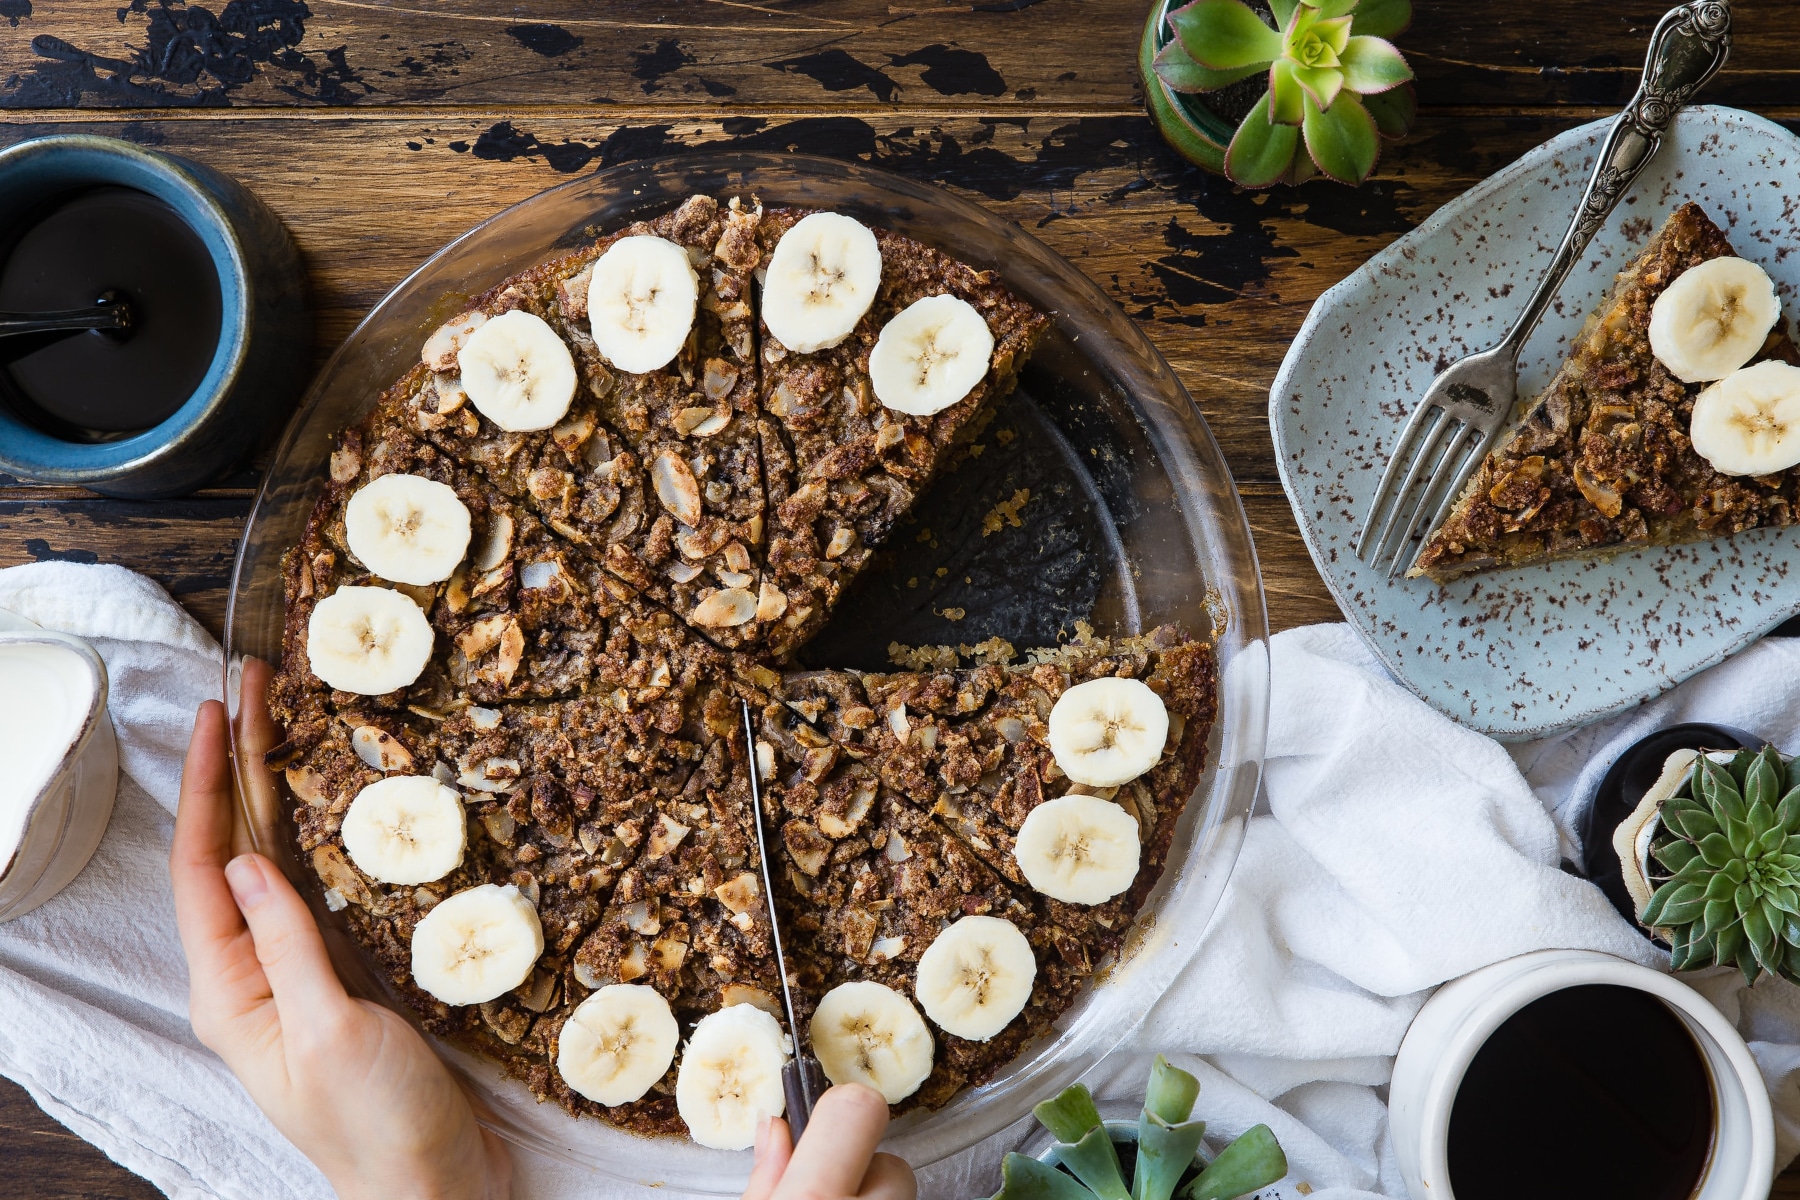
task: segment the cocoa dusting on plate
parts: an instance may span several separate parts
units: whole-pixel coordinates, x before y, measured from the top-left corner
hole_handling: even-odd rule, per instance
[[[749,277],[796,214],[695,197],[667,216],[620,232],[651,232],[688,246],[702,281],[701,319],[674,364],[641,377],[612,372],[586,336],[585,274],[611,239],[529,270],[488,293],[469,312],[535,311],[569,342],[582,380],[570,413],[551,431],[509,435],[476,413],[454,381],[456,320],[426,343],[426,357],[337,440],[304,538],[283,560],[287,606],[283,661],[269,699],[287,738],[269,757],[292,791],[297,844],[334,908],[428,1030],[499,1062],[540,1098],[643,1134],[684,1133],[672,1096],[678,1061],[641,1101],[608,1109],[571,1093],[554,1068],[558,1031],[581,999],[611,982],[649,984],[667,998],[684,1029],[727,1003],[752,1003],[779,1013],[768,915],[757,871],[747,756],[761,754],[777,891],[803,1026],[827,989],[854,978],[884,982],[910,997],[917,958],[944,927],[967,914],[1003,915],[1025,932],[1039,964],[1031,1002],[990,1042],[969,1042],[937,1030],[934,1073],[900,1108],[938,1106],[997,1072],[1047,1031],[1119,952],[1165,863],[1177,819],[1199,782],[1218,689],[1212,648],[1172,625],[1120,641],[1080,634],[1066,646],[1019,655],[1002,642],[985,643],[965,667],[952,647],[913,652],[900,672],[782,671],[781,662],[822,624],[846,585],[960,438],[1010,386],[1046,321],[985,273],[882,230],[883,286],[869,317],[840,348],[785,356],[753,319]],[[400,589],[422,606],[437,640],[417,682],[386,697],[333,692],[308,670],[304,639],[313,603],[342,585],[379,584],[346,547],[343,509],[358,487],[388,472],[416,473],[452,486],[472,514],[470,556],[445,583]],[[1072,684],[1113,674],[1145,680],[1171,713],[1171,737],[1157,766],[1125,787],[1099,791],[1137,817],[1142,834],[1141,870],[1128,892],[1092,908],[1052,901],[1027,887],[1009,853],[1019,825],[1035,805],[1072,790],[1046,746],[1049,707]],[[529,980],[498,1001],[447,1006],[412,984],[409,941],[419,919],[451,893],[485,883],[514,884],[537,906],[546,947]],[[883,322],[919,297],[948,291],[974,303],[995,333],[995,361],[969,398],[932,418],[903,417],[872,401],[866,357]],[[355,869],[338,830],[359,789],[389,774],[433,775],[464,795],[468,846],[460,868],[430,885],[385,886]],[[727,628],[692,621],[695,607],[731,587],[751,593],[760,615]],[[676,446],[699,492],[674,498],[692,522],[675,521],[655,464]],[[739,701],[751,703],[757,745],[743,743]]]

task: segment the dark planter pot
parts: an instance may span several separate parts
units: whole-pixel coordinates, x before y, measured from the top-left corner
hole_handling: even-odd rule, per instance
[[[1140,42],[1138,63],[1147,109],[1152,120],[1167,142],[1187,160],[1217,174],[1225,174],[1224,157],[1235,130],[1235,123],[1228,122],[1210,109],[1200,95],[1175,92],[1154,71],[1154,58],[1173,37],[1166,18],[1169,11],[1184,4],[1187,0],[1154,0]]]
[[[81,443],[54,437],[0,406],[0,471],[37,481],[82,486],[109,496],[155,499],[193,491],[241,460],[271,425],[285,418],[304,384],[311,351],[312,329],[303,262],[279,219],[241,185],[206,166],[115,139],[89,135],[59,135],[30,140],[0,151],[0,233],[13,227],[59,195],[108,184],[148,193],[169,205],[204,243],[220,280],[221,326],[218,348],[199,387],[177,411],[152,428],[113,440]]]

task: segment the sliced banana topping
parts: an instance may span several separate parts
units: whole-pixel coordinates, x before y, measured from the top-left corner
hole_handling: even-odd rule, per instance
[[[317,603],[309,619],[306,649],[310,667],[317,676],[333,689],[365,695],[382,695],[410,685],[420,676],[432,652],[435,637],[422,609],[409,597],[388,588],[346,585]]]
[[[350,551],[376,576],[398,583],[423,586],[448,579],[467,552],[471,536],[471,514],[451,486],[411,474],[388,474],[374,479],[352,495],[345,509],[345,532]]]
[[[1024,934],[1008,920],[987,916],[966,916],[944,929],[919,958],[915,980],[915,995],[927,1015],[950,1035],[983,1043],[1002,1031],[1029,1001],[1037,971],[1035,956]]]
[[[1048,742],[1057,765],[1074,782],[1093,787],[1114,787],[1128,782],[1153,767],[1162,754],[1169,728],[1167,711],[1160,697],[1140,680],[1114,677],[1085,681],[1066,690],[1054,704],[1048,722]]]
[[[820,1000],[809,1029],[812,1048],[832,1084],[862,1083],[879,1091],[891,1105],[916,1092],[933,1069],[934,1042],[924,1021],[909,1000],[897,991],[873,981],[852,981],[835,987]]]
[[[411,968],[416,985],[446,1004],[463,1005],[486,1003],[523,984],[545,947],[537,910],[515,886],[485,884],[453,894],[433,907],[415,927],[411,947]]]
[[[789,1057],[790,1043],[779,1022],[768,1013],[750,1004],[735,1004],[708,1015],[696,1025],[684,1051],[676,1083],[677,1109],[695,1142],[714,1149],[739,1150],[752,1146],[759,1121],[766,1116],[780,1116],[784,1109],[782,1070]]]
[[[985,377],[995,343],[986,322],[975,308],[959,298],[941,294],[916,301],[883,326],[869,360],[869,378],[877,398],[886,407],[909,415],[926,416],[938,413],[963,399]]]
[[[1027,881],[1038,892],[1068,904],[1099,905],[1126,890],[1136,877],[1141,856],[1138,821],[1117,804],[1094,796],[1071,794],[1039,804],[1027,816],[1017,835],[1013,855]]]
[[[597,1103],[612,1107],[638,1100],[667,1072],[679,1043],[679,1026],[666,999],[652,987],[633,984],[612,984],[593,993],[574,1010],[558,1035],[557,1070],[572,1090]]]
[[[837,213],[819,212],[803,217],[782,236],[771,256],[763,282],[762,315],[770,333],[788,350],[806,354],[841,343],[871,306],[881,284],[882,258],[875,235],[857,220]]]
[[[1759,351],[1780,316],[1780,304],[1773,282],[1759,265],[1738,257],[1720,257],[1698,264],[1678,276],[1654,301],[1648,333],[1653,354],[1675,376],[1685,382],[1718,381],[1751,360]]]
[[[396,885],[429,883],[442,878],[462,864],[465,847],[466,819],[460,793],[429,776],[388,776],[361,789],[345,813],[341,829],[344,846],[356,868],[379,882]]]
[[[669,364],[685,344],[693,324],[698,300],[698,279],[686,250],[673,242],[659,237],[640,235],[620,238],[595,262],[588,290],[588,311],[592,336],[603,356],[622,371],[645,374]]]
[[[483,323],[468,337],[457,356],[463,389],[477,410],[505,432],[523,432],[550,428],[563,418],[572,403],[577,382],[576,368],[568,347],[546,321],[524,310],[511,310]]]
[[[1689,433],[1695,450],[1723,475],[1756,476],[1772,474],[1800,464],[1800,369],[1780,361],[1766,361],[1734,372],[1701,392],[1694,402]]]

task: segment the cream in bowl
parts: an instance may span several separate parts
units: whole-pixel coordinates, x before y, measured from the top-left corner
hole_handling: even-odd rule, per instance
[[[104,663],[89,644],[68,635],[38,629],[0,633],[0,759],[9,765],[0,782],[0,922],[20,916],[45,902],[78,874],[98,846],[110,817],[117,786],[118,762],[114,733],[106,709],[108,685]]]

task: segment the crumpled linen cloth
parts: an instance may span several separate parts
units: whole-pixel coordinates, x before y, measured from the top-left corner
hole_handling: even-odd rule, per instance
[[[1436,985],[1500,958],[1545,947],[1591,947],[1655,966],[1659,957],[1591,886],[1561,870],[1579,808],[1612,758],[1650,728],[1696,718],[1738,725],[1791,748],[1800,744],[1800,642],[1765,641],[1642,708],[1575,733],[1509,748],[1455,725],[1393,683],[1345,626],[1317,626],[1279,634],[1270,644],[1273,684],[1264,811],[1252,820],[1231,883],[1194,959],[1137,1033],[1088,1078],[1101,1099],[1137,1100],[1153,1054],[1162,1051],[1203,1079],[1198,1114],[1223,1138],[1263,1121],[1275,1128],[1293,1166],[1289,1179],[1262,1194],[1335,1200],[1404,1195],[1386,1127],[1385,1084],[1406,1025]],[[322,1177],[262,1118],[224,1066],[194,1040],[186,1020],[187,977],[174,926],[166,863],[183,753],[195,706],[222,690],[219,646],[158,587],[118,567],[47,563],[0,570],[0,607],[90,640],[108,662],[122,767],[116,814],[96,857],[71,886],[35,912],[0,927],[0,1073],[21,1083],[52,1116],[173,1197],[322,1200],[332,1194]],[[1781,1161],[1800,1150],[1800,989],[1775,980],[1747,990],[1734,972],[1717,971],[1696,983],[1744,1032],[1775,1096]],[[1028,1120],[968,1153],[920,1172],[922,1197],[991,1195],[1002,1152],[1033,1139]],[[648,1195],[532,1154],[515,1153],[515,1195],[534,1200]]]

